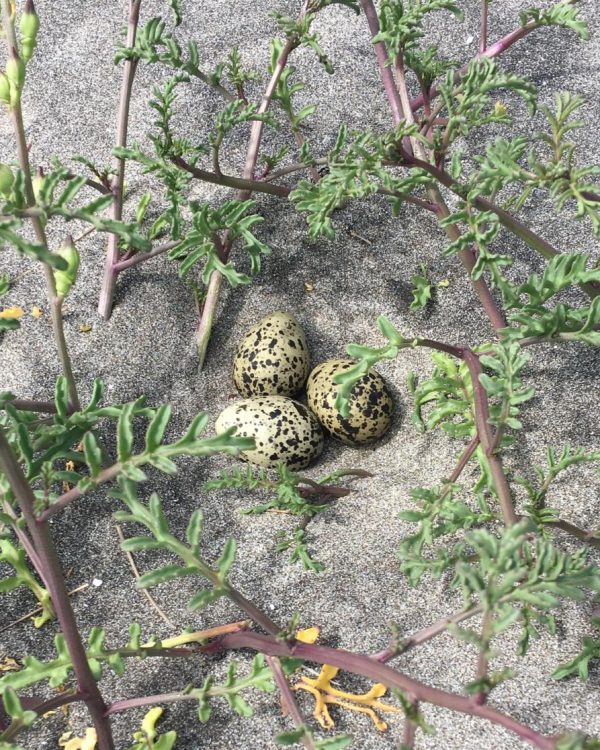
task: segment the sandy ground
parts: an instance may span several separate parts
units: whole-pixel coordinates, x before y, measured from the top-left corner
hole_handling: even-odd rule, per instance
[[[79,245],[83,258],[79,282],[66,304],[65,326],[82,393],[88,394],[94,377],[106,381],[108,399],[121,403],[145,393],[150,404],[172,403],[174,435],[201,409],[216,417],[234,391],[230,370],[237,341],[258,318],[278,308],[292,312],[306,328],[314,364],[343,353],[348,342],[380,344],[374,320],[384,312],[405,332],[470,345],[483,341],[490,331],[457,260],[439,258],[444,241],[432,218],[405,207],[395,220],[381,198],[353,203],[336,215],[337,239],[332,242],[307,240],[304,221],[286,201],[258,196],[258,206],[265,219],[259,234],[275,251],[251,287],[224,291],[204,373],[197,374],[192,342],[195,320],[192,296],[178,278],[176,267],[163,257],[120,276],[113,318],[103,323],[96,314],[105,240],[92,236]],[[320,576],[304,571],[274,550],[277,532],[293,529],[293,520],[283,515],[241,516],[239,510],[259,500],[236,491],[204,493],[202,483],[233,463],[227,457],[180,462],[181,471],[174,479],[154,474],[148,486],[162,495],[172,528],[182,534],[192,510],[201,506],[206,516],[205,552],[214,559],[227,538],[235,537],[239,551],[231,580],[282,624],[297,611],[304,626],[320,624],[324,643],[371,653],[387,646],[390,621],[406,635],[461,607],[447,577],[411,590],[398,568],[397,547],[411,526],[396,519],[399,511],[412,506],[408,492],[415,486],[429,486],[450,474],[458,449],[441,434],[419,435],[411,424],[406,378],[411,370],[425,376],[432,368],[426,353],[413,351],[379,368],[391,384],[398,407],[390,437],[370,449],[355,450],[330,442],[309,475],[317,477],[340,467],[359,467],[374,473],[308,527],[311,551],[327,567]],[[125,22],[124,0],[97,2],[38,0],[42,25],[39,50],[30,67],[24,109],[34,165],[83,154],[100,164],[109,163],[120,75],[111,63],[114,41]],[[73,600],[83,633],[93,625],[105,627],[109,644],[125,643],[128,623],[141,622],[146,634],[173,635],[138,591],[118,543],[112,514],[118,503],[100,491],[67,509],[52,525],[71,588],[100,580]],[[578,727],[600,736],[600,702],[597,670],[586,685],[574,680],[558,684],[549,679],[554,667],[578,652],[581,637],[589,632],[590,601],[560,610],[558,637],[541,636],[524,659],[516,658],[514,633],[498,642],[497,668],[512,667],[516,675],[493,694],[492,705],[549,734]],[[318,153],[331,147],[339,122],[380,131],[390,123],[364,21],[340,6],[324,11],[316,26],[338,72],[333,78],[323,73],[310,52],[300,51],[294,59],[308,88],[299,99],[320,102],[308,132]],[[506,461],[515,472],[528,473],[549,446],[598,447],[598,354],[587,347],[537,348],[528,372],[538,394],[524,411],[525,430]],[[59,371],[50,332],[42,275],[11,251],[2,254],[1,268],[16,280],[4,303],[44,309],[42,318],[25,317],[20,331],[4,337],[0,347],[0,389],[11,389],[21,397],[49,398]],[[592,27],[592,42],[580,44],[569,31],[540,30],[505,56],[507,66],[532,76],[547,103],[555,91],[568,89],[587,96],[586,118],[593,124],[600,120],[600,26],[594,0],[580,3]],[[292,14],[297,3],[232,0],[206,0],[202,3],[186,2],[182,38],[192,35],[200,41],[201,59],[208,68],[236,43],[246,64],[264,70],[274,25],[267,12],[275,6]],[[252,719],[239,720],[224,703],[215,705],[214,717],[206,727],[197,722],[193,704],[169,707],[162,727],[179,731],[178,747],[193,749],[275,748],[274,735],[291,725],[281,718],[277,698],[258,694],[248,697],[256,712]],[[190,682],[201,685],[208,671],[223,679],[230,658],[202,662],[146,661],[117,681],[108,673],[101,685],[109,700],[178,689]],[[474,651],[445,636],[395,661],[398,668],[430,684],[458,692],[474,676]],[[424,712],[438,734],[418,741],[421,748],[452,750],[513,750],[524,746],[511,735],[484,722],[426,707]],[[550,503],[582,527],[595,524],[600,500],[592,469],[572,471],[553,490]],[[178,626],[199,629],[241,617],[238,610],[222,602],[195,616],[185,609],[195,584],[189,579],[155,589],[156,599]],[[587,226],[564,221],[541,199],[523,214],[560,248],[599,251]],[[431,36],[450,56],[465,59],[476,51],[478,2],[470,1],[463,27],[441,13]],[[201,85],[193,84],[180,97],[178,126],[189,135],[202,138],[220,102]],[[401,740],[402,721],[392,718],[389,733],[378,734],[364,715],[334,712],[338,731],[354,734],[354,749],[396,748]],[[38,633],[29,622],[0,632],[0,655],[50,657],[55,624]],[[147,105],[152,86],[163,79],[163,70],[142,67],[136,80],[131,122],[131,140],[146,144],[153,117]],[[422,262],[431,263],[433,281],[449,280],[426,312],[410,312],[410,279]],[[509,0],[493,4],[490,39],[510,31],[529,2]],[[26,748],[54,748],[67,723],[55,714],[22,740]],[[17,592],[3,599],[0,627],[31,609],[30,595]],[[224,149],[223,169],[239,174],[247,135],[243,129]],[[506,235],[504,245],[516,258],[520,275],[540,266],[532,252]],[[127,748],[140,711],[114,720],[118,748]],[[598,137],[593,126],[575,136],[589,160],[598,160]],[[6,160],[13,152],[6,118],[0,122],[0,152]],[[516,105],[518,127],[526,131],[541,124]],[[232,192],[206,185],[197,196],[217,201]],[[73,706],[69,713],[75,731],[86,726],[86,712]],[[132,190],[141,193],[149,182],[133,169],[128,180]],[[143,18],[165,11],[161,1],[143,2]],[[366,690],[366,683],[345,677],[347,689]],[[139,566],[146,570],[158,560],[139,555]],[[60,241],[60,227],[51,227],[52,242]]]

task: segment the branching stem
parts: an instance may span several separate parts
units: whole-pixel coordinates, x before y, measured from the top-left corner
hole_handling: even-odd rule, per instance
[[[216,270],[211,273],[208,284],[207,293],[203,304],[196,334],[199,371],[203,368],[217,306],[222,279],[222,274]],[[298,44],[298,40],[291,36],[286,42],[277,61],[257,112],[260,116],[267,112],[281,75],[287,64],[289,55]],[[254,180],[254,174],[264,127],[264,121],[255,119],[252,123],[244,170],[242,176],[243,180]],[[233,241],[226,235],[223,240],[223,263],[228,260],[232,247]],[[238,195],[238,200],[243,201],[248,199],[252,192],[252,188],[242,188]]]
[[[540,734],[531,728],[504,714],[486,705],[480,706],[469,698],[426,685],[391,668],[365,655],[327,647],[296,642],[292,643],[251,632],[242,632],[225,636],[220,643],[224,649],[242,649],[247,648],[274,656],[290,656],[321,664],[327,664],[383,684],[390,688],[396,688],[418,701],[428,703],[468,715],[479,717],[505,728],[540,750],[556,750],[557,740]]]
[[[65,580],[47,523],[40,523],[34,512],[35,496],[6,438],[4,431],[0,426],[0,466],[9,483],[26,522],[31,539],[45,574],[44,578],[71,658],[78,685],[78,690],[82,694],[91,716],[96,730],[100,750],[115,750],[110,724],[103,715],[107,709],[89,666],[86,653],[72,608]],[[3,0],[3,9],[6,9],[7,1]]]
[[[69,400],[72,407],[79,410],[79,398],[65,337],[62,316],[62,299],[57,296],[56,287],[53,270],[49,264],[43,263],[46,284],[49,301],[53,334],[59,357],[63,374],[67,381]],[[28,208],[37,205],[32,183],[28,148],[26,140],[20,98],[10,109],[16,143],[19,164],[24,180],[25,195]],[[2,0],[2,27],[6,41],[8,56],[17,55],[17,44],[9,0]],[[47,249],[49,247],[44,227],[40,218],[32,215],[31,220],[37,241]]]
[[[119,259],[118,235],[114,234],[109,235],[102,286],[99,301],[98,312],[102,318],[108,319],[112,313],[113,298],[118,272],[114,269]],[[138,63],[138,59],[128,59],[124,61],[123,73],[117,119],[116,147],[126,148],[132,87]],[[111,218],[116,221],[121,221],[123,212],[123,199],[126,163],[126,158],[116,157],[116,172],[111,184],[113,199],[111,214]],[[129,13],[126,45],[130,48],[135,47],[141,0],[129,0]]]
[[[266,661],[272,671],[275,682],[280,692],[282,704],[282,708],[285,713],[289,714],[298,729],[302,728],[306,726],[306,722],[301,712],[293,692],[284,673],[279,658],[272,656],[266,656]],[[309,735],[306,734],[300,739],[306,750],[316,750],[316,746]]]

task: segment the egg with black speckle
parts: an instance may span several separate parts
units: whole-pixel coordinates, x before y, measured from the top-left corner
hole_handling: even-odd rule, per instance
[[[275,467],[278,462],[283,462],[292,470],[304,469],[323,450],[323,432],[317,420],[304,405],[286,397],[275,395],[273,396],[259,396],[236,401],[224,409],[216,420],[215,428],[218,435],[232,427],[236,428],[236,436],[253,438],[255,442],[255,449],[241,452],[240,457],[248,462],[265,467]]]
[[[356,362],[349,359],[331,359],[317,366],[310,374],[307,384],[307,400],[309,409],[313,412],[326,430],[333,436],[346,444],[355,446],[371,442],[379,438],[389,429],[394,408],[393,401],[383,377],[373,369],[357,381],[349,401],[349,416],[344,418],[334,404],[342,386],[334,382],[334,377],[354,367]]]
[[[263,318],[248,331],[240,342],[235,356],[233,376],[236,387],[240,394],[245,397],[273,395],[292,396],[304,386],[309,372],[309,354],[306,336],[301,326],[293,316],[283,311],[277,311]]]

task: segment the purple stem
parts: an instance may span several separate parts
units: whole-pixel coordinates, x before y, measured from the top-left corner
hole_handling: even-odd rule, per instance
[[[473,199],[472,205],[480,211],[489,211],[495,213],[502,225],[548,260],[562,253],[548,242],[535,233],[511,214],[485,198],[479,196]],[[438,182],[449,189],[464,200],[466,188],[444,170],[425,160],[404,153],[403,157],[407,164],[423,169],[435,177]],[[597,281],[581,284],[581,288],[591,299],[600,294],[600,285]]]
[[[392,113],[394,124],[397,125],[404,117],[403,111],[391,68],[387,63],[388,59],[388,52],[383,42],[377,42],[374,46],[381,78]],[[360,0],[360,4],[365,15],[368,24],[371,37],[375,36],[380,32],[380,27],[377,12],[372,0]]]
[[[200,180],[214,184],[235,188],[248,193],[255,191],[282,197],[288,197],[292,189],[284,186],[275,185],[270,182],[248,178],[239,178],[221,173],[219,174],[202,169],[189,164],[180,157],[173,157],[172,162]]]
[[[482,718],[505,728],[541,750],[556,750],[557,740],[538,733],[531,728],[504,714],[486,705],[480,706],[469,698],[429,686],[374,660],[367,655],[354,653],[343,650],[297,642],[292,643],[251,632],[242,632],[224,636],[220,643],[224,649],[242,649],[247,648],[272,656],[290,656],[314,663],[330,665],[351,673],[363,676],[375,682],[382,683],[390,688],[396,688],[418,701],[425,702],[468,715]]]
[[[493,44],[487,47],[485,51],[476,55],[475,60],[481,57],[492,58],[497,57],[508,49],[514,44],[539,26],[535,22],[531,21],[524,26],[516,29]],[[422,93],[411,101],[411,108],[413,112],[424,106],[425,98]],[[458,82],[468,69],[468,63],[455,72],[454,81]],[[433,86],[429,90],[428,95],[429,101],[439,95],[439,87]]]
[[[479,54],[480,56],[484,54],[487,48],[488,24],[489,7],[488,0],[481,0],[481,14],[480,33]]]
[[[25,411],[38,412],[52,414],[57,414],[54,402],[20,399],[14,399],[14,400],[7,402],[17,410]],[[74,413],[75,409],[69,404],[67,411],[68,415]]]
[[[112,233],[109,237],[102,286],[99,300],[98,311],[101,317],[108,320],[112,311],[113,297],[118,273],[113,269],[119,258],[118,236]],[[132,88],[137,66],[137,59],[125,60],[117,120],[117,127],[116,146],[123,148],[127,143],[127,136]],[[111,190],[114,196],[111,213],[111,218],[117,222],[122,219],[126,159],[116,157],[116,173],[112,181]],[[126,46],[130,48],[135,46],[141,0],[130,0],[129,5],[128,31],[127,35]]]
[[[126,269],[131,268],[152,258],[156,257],[169,251],[181,243],[179,241],[171,241],[158,246],[151,251],[146,253],[136,253],[131,256],[116,263],[113,267],[114,270],[117,274]]]
[[[463,358],[469,369],[473,388],[475,419],[477,434],[489,465],[505,524],[509,526],[517,523],[518,519],[516,515],[509,485],[503,470],[500,457],[494,453],[494,438],[489,421],[489,407],[487,395],[479,380],[482,370],[478,356],[470,350],[465,350]]]
[[[40,561],[51,600],[64,636],[77,680],[78,688],[89,710],[97,733],[100,750],[115,750],[110,724],[104,716],[106,709],[102,696],[90,669],[70,600],[64,577],[48,525],[39,521],[35,514],[35,497],[5,436],[4,430],[0,427],[0,465],[9,483],[25,519],[31,539]]]
[[[306,722],[300,710],[296,700],[281,666],[279,659],[273,656],[266,656],[266,661],[272,671],[275,682],[279,690],[281,697],[283,710],[289,714],[293,720],[297,728],[302,728],[306,726]],[[306,750],[316,750],[316,746],[310,736],[306,734],[300,739]]]
[[[206,297],[202,309],[196,333],[196,339],[198,355],[198,369],[202,370],[210,337],[222,280],[222,274],[218,271],[213,271],[209,279]],[[287,64],[288,58],[300,41],[294,37],[289,37],[286,42],[275,65],[271,78],[268,84],[257,112],[259,115],[267,112],[281,75]],[[258,156],[264,125],[263,120],[254,120],[252,123],[245,164],[242,176],[242,180],[254,180],[254,173]],[[226,233],[222,243],[222,261],[227,262],[234,242]],[[238,200],[243,201],[247,200],[253,191],[249,189],[241,189],[238,195]]]
[[[72,489],[63,494],[43,512],[36,517],[37,524],[44,525],[49,519],[76,500],[83,496],[86,493],[77,487],[73,487]],[[95,486],[113,480],[122,472],[123,468],[121,464],[117,463],[101,472],[95,479]]]

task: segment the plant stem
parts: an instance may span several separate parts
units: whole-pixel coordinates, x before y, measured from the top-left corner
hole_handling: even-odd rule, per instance
[[[391,68],[387,65],[388,57],[388,53],[384,42],[377,42],[374,46],[378,64],[379,71],[392,114],[393,120],[396,125],[404,118],[403,107],[396,86]],[[379,22],[376,9],[372,0],[360,0],[360,4],[368,23],[371,39],[378,34],[380,30]]]
[[[118,235],[110,234],[108,242],[104,272],[98,308],[99,315],[106,320],[111,316],[114,291],[118,274],[114,267],[119,258]],[[132,88],[138,61],[134,59],[124,61],[123,74],[117,120],[116,146],[122,148],[126,147]],[[116,157],[116,170],[111,185],[113,200],[111,211],[111,218],[116,221],[121,221],[123,210],[123,200],[126,160],[122,158]],[[129,0],[129,15],[126,45],[130,48],[135,46],[141,0]]]
[[[351,673],[363,676],[375,682],[380,682],[390,688],[397,688],[417,701],[429,703],[461,713],[482,718],[505,728],[541,750],[556,750],[557,743],[555,739],[542,735],[511,717],[493,709],[486,705],[480,707],[471,699],[424,684],[393,669],[365,655],[327,647],[296,642],[292,644],[253,632],[242,632],[225,636],[220,643],[224,649],[241,649],[248,648],[271,656],[291,656],[315,663],[330,665]]]
[[[198,366],[201,370],[205,360],[215,315],[220,292],[223,280],[222,274],[217,271],[213,271],[210,276],[204,300],[196,333],[196,339],[198,359]]]
[[[196,178],[203,181],[228,187],[236,188],[242,191],[255,192],[260,192],[286,198],[292,189],[284,186],[274,185],[270,182],[248,178],[239,178],[221,173],[219,174],[202,169],[189,164],[185,160],[180,157],[173,157],[172,162],[194,176]]]
[[[25,697],[21,697],[21,704],[25,710],[34,710],[40,717],[48,712],[72,703],[85,700],[83,694],[79,692],[62,693],[48,700],[41,700]],[[22,723],[17,721],[13,721],[3,732],[0,724],[0,740],[8,743],[24,728]]]
[[[328,157],[319,157],[321,158],[314,159],[310,165],[303,162],[296,162],[269,173],[262,182],[271,182],[274,180],[292,173],[309,169],[322,165],[326,165],[328,162]]]
[[[487,608],[484,613],[481,634],[481,650],[478,657],[477,664],[477,680],[483,680],[486,678],[489,664],[489,642],[492,634],[493,626],[493,611]],[[482,690],[474,696],[475,702],[479,705],[484,705],[487,699],[487,690]]]
[[[481,0],[481,14],[480,31],[479,54],[480,56],[484,54],[487,48],[488,23],[489,7],[488,0]]]
[[[82,497],[87,491],[83,491],[77,487],[73,487],[72,489],[63,494],[52,504],[36,517],[38,524],[44,524],[52,517],[76,500]],[[101,471],[95,479],[95,484],[94,488],[103,483],[111,481],[117,477],[123,469],[122,464],[117,463]]]
[[[16,409],[23,411],[38,412],[50,414],[56,414],[56,405],[52,402],[23,399],[14,399],[8,402],[8,403]],[[67,413],[73,413],[74,411],[70,406]]]
[[[486,48],[485,51],[477,54],[474,59],[481,57],[493,58],[498,56],[507,50],[518,41],[540,26],[535,22],[531,21],[525,25],[514,30]],[[423,107],[425,99],[422,93],[411,101],[411,108],[413,112]],[[454,78],[456,84],[464,76],[470,64],[466,64],[456,71]],[[439,95],[439,88],[433,85],[428,92],[429,101]]]
[[[48,588],[44,575],[44,570],[36,551],[32,541],[25,531],[18,526],[18,518],[9,502],[3,499],[3,510],[14,522],[12,528],[19,541],[25,550],[33,566],[40,577],[45,587]]]
[[[460,259],[468,273],[473,287],[495,331],[507,327],[507,320],[497,305],[483,277],[472,279],[472,273],[476,260],[474,251],[469,248],[463,248],[458,254]],[[414,119],[409,100],[402,53],[397,56],[396,65],[396,80],[402,105],[406,113],[406,121],[410,124],[414,124]],[[448,207],[444,200],[442,195],[437,186],[429,187],[427,192],[431,202],[437,206],[437,219],[440,224],[450,213]],[[416,160],[428,163],[426,154],[423,145],[416,139],[412,139],[413,152],[421,158]],[[455,241],[461,237],[460,232],[455,225],[448,225],[443,228],[451,241]]]
[[[562,519],[558,519],[554,521],[546,521],[544,525],[557,528],[567,533],[596,548],[600,549],[600,539],[595,535],[597,531],[587,531],[569,522]],[[518,517],[518,520],[529,518],[526,514]]]
[[[266,661],[272,671],[274,679],[280,692],[282,704],[282,710],[290,715],[298,729],[306,727],[306,722],[300,710],[294,695],[284,673],[279,659],[273,656],[266,656]],[[301,740],[306,750],[316,750],[316,746],[310,736],[305,733]]]
[[[209,280],[206,297],[203,304],[196,334],[196,340],[198,352],[198,370],[203,368],[217,306],[222,279],[222,274],[216,270],[211,273]],[[281,75],[287,63],[289,55],[298,44],[298,40],[294,37],[289,37],[286,42],[277,61],[257,112],[260,115],[267,112]],[[252,123],[244,170],[242,176],[243,180],[254,180],[254,174],[264,126],[264,121],[255,119]],[[233,242],[227,233],[222,243],[222,261],[226,262],[231,251]],[[252,192],[252,188],[243,188],[238,195],[238,200],[243,201],[248,199]]]
[[[59,357],[63,374],[67,381],[70,404],[77,410],[79,409],[79,400],[71,363],[64,333],[62,314],[62,300],[57,295],[53,270],[47,263],[43,263],[50,308],[53,334]],[[36,200],[33,189],[28,147],[26,140],[20,98],[10,109],[16,143],[19,165],[23,175],[26,201],[28,207],[36,206]],[[11,13],[9,0],[2,0],[2,26],[6,39],[7,49],[9,57],[17,54],[17,43]],[[44,228],[40,217],[32,216],[31,220],[38,242],[48,249],[48,243]]]
[[[511,214],[485,198],[478,196],[471,201],[472,205],[480,211],[489,211],[495,214],[503,226],[525,242],[529,246],[548,260],[562,253],[548,242],[535,233]],[[407,163],[426,171],[436,178],[436,180],[465,201],[466,198],[467,187],[458,182],[444,170],[423,159],[404,154]],[[597,281],[580,285],[583,291],[592,298],[600,294],[600,285]]]
[[[503,469],[500,457],[494,451],[494,439],[489,422],[489,406],[486,392],[479,380],[482,369],[478,356],[468,349],[464,354],[463,358],[469,369],[473,388],[475,419],[478,437],[489,465],[492,478],[501,509],[504,521],[507,527],[516,523],[518,519],[516,515],[509,485]]]
[[[406,750],[413,750],[416,737],[417,724],[406,716],[403,732],[402,741],[402,747]],[[415,711],[418,711],[418,701],[411,701],[411,705]]]
[[[85,649],[81,640],[76,620],[71,605],[64,577],[48,525],[39,521],[34,512],[35,497],[5,436],[4,430],[0,427],[0,465],[9,483],[26,522],[34,546],[45,575],[45,581],[70,655],[77,680],[78,688],[89,710],[97,733],[100,750],[115,750],[110,724],[104,716],[106,708],[101,694],[89,666]],[[3,0],[3,7],[8,4]]]
[[[181,241],[170,241],[158,246],[151,251],[146,253],[135,253],[129,258],[118,261],[114,266],[114,270],[118,273],[126,269],[131,268],[144,262],[167,252],[176,247]]]

